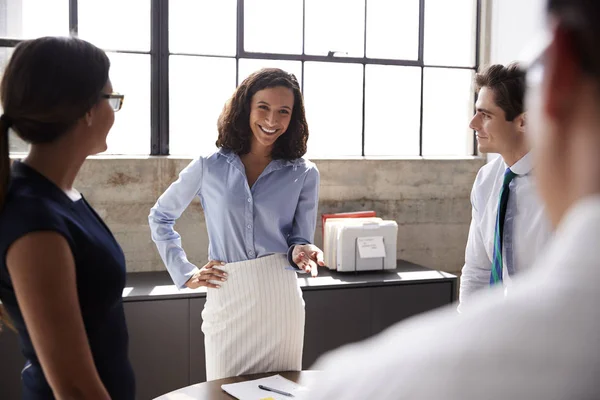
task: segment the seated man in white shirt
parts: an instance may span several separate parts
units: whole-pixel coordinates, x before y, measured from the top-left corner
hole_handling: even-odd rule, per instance
[[[479,151],[483,153],[496,153],[500,155],[479,170],[471,193],[472,219],[465,254],[465,261],[461,278],[459,311],[463,311],[473,293],[496,284],[507,287],[516,274],[530,267],[551,235],[550,225],[535,186],[532,174],[532,162],[529,145],[525,137],[526,117],[524,110],[525,73],[516,63],[506,67],[502,65],[493,65],[476,74],[475,82],[478,92],[476,111],[469,128],[476,130]]]
[[[373,339],[341,349],[323,359],[314,368],[326,371],[309,395],[310,400],[339,399],[456,399],[517,400],[600,399],[600,191],[600,11],[600,0],[548,0],[549,20],[549,35],[542,41],[527,74],[528,134],[532,138],[535,178],[552,225],[556,227],[554,235],[532,268],[522,273],[509,289],[509,295],[505,296],[500,286],[476,294],[469,312],[457,315],[452,306],[396,325]]]

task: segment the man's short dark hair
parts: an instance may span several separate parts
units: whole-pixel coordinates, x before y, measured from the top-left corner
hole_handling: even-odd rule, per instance
[[[513,63],[505,67],[499,64],[492,65],[484,68],[476,75],[475,80],[477,92],[484,87],[490,89],[494,95],[495,102],[505,113],[505,117],[507,121],[512,121],[524,111],[525,81],[525,72],[517,63]]]

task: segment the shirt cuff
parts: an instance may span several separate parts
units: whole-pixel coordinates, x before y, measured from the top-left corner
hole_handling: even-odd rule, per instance
[[[186,288],[185,284],[191,277],[199,271],[197,267],[191,263],[186,261],[178,265],[173,265],[169,268],[169,272],[174,283],[179,290]]]

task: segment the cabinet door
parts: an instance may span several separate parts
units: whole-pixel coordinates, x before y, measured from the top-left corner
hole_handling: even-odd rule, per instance
[[[358,341],[368,337],[371,329],[370,322],[371,294],[369,288],[359,289],[314,290],[304,292],[306,316],[303,361],[303,369],[309,369],[317,358],[326,352],[348,343]]]
[[[189,345],[189,300],[185,299],[178,300],[134,301],[124,303],[129,333],[130,357],[136,377],[137,399],[151,399],[182,387],[189,385],[189,364],[190,360]]]
[[[202,321],[201,313],[207,300],[203,298],[194,298],[190,300],[190,380],[190,384],[194,384],[206,381],[205,349],[204,344],[204,336],[201,329]]]
[[[17,334],[5,327],[0,334],[0,399],[21,399],[21,372],[25,363],[25,359],[21,353]]]
[[[452,302],[452,285],[449,281],[439,283],[426,283],[398,285],[372,288],[373,297],[372,322],[372,334],[376,334],[395,323],[404,319],[448,304]]]

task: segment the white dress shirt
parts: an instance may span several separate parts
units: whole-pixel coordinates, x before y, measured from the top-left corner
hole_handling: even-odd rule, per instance
[[[359,344],[349,345],[320,360],[315,367],[326,371],[309,395],[310,400],[333,399],[483,399],[490,400],[545,399],[600,399],[600,207],[600,196],[594,196],[580,202],[570,210],[535,266],[521,275],[509,288],[510,295],[505,297],[501,286],[478,293],[468,313],[457,314],[451,306],[399,323],[375,337]]]
[[[503,286],[510,285],[512,277],[533,265],[539,253],[551,236],[551,227],[533,181],[531,153],[528,153],[510,168],[517,175],[509,185],[510,191],[504,224],[503,241]],[[493,261],[495,232],[499,200],[505,172],[508,167],[501,157],[498,157],[481,168],[477,175],[471,194],[472,218],[465,254],[465,261],[461,277],[459,310],[462,311],[474,292],[490,286],[490,278]]]

